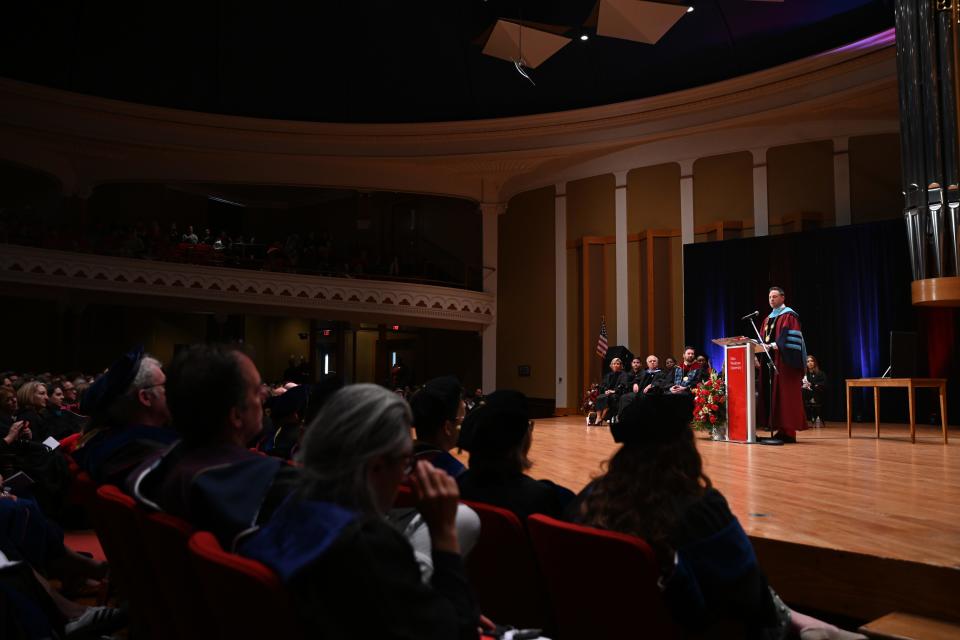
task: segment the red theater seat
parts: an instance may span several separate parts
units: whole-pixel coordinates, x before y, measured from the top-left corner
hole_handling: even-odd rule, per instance
[[[495,506],[478,502],[464,501],[464,503],[476,511],[481,521],[480,539],[466,560],[466,569],[469,580],[477,596],[483,613],[497,623],[523,628],[549,629],[551,625],[545,589],[528,536],[517,516],[511,511]]]
[[[157,577],[149,559],[152,552],[143,538],[141,524],[144,514],[137,506],[134,500],[112,485],[103,485],[97,489],[92,505],[92,514],[95,528],[111,567],[112,576],[129,597],[133,631],[136,635],[158,639],[176,637],[173,612],[167,608],[165,597],[158,585]]]
[[[566,523],[541,515],[531,515],[528,520],[528,528],[539,563],[547,584],[547,589],[556,620],[558,638],[590,638],[595,640],[645,637],[663,639],[681,637],[663,603],[657,583],[659,570],[652,550],[646,542],[638,537]]]
[[[215,624],[203,591],[193,571],[191,557],[188,550],[188,542],[194,531],[193,527],[183,519],[164,513],[148,513],[141,519],[141,528],[144,541],[151,554],[144,560],[151,564],[166,610],[176,613],[173,618],[178,638],[211,638],[216,636]]]
[[[224,551],[214,536],[208,532],[200,531],[191,536],[188,544],[194,571],[209,604],[208,612],[219,630],[219,637],[224,640],[240,638],[276,638],[293,639],[304,637],[288,595],[274,572],[260,562]]]

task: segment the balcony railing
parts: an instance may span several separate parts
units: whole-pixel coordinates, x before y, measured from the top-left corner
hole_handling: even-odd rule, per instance
[[[493,323],[496,313],[496,296],[487,293],[408,282],[317,276],[277,272],[243,270],[234,268],[103,256],[6,244],[0,244],[0,282],[16,284],[174,298],[232,304],[250,308],[276,307],[309,311],[319,310],[440,321],[473,327]]]

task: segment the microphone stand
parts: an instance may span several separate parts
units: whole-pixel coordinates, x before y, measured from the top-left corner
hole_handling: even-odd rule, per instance
[[[771,350],[765,342],[754,320],[754,316],[749,319],[760,344],[763,349],[767,359],[767,365],[769,376],[769,382],[767,386],[768,429],[772,436],[774,432],[774,427],[772,421],[772,413],[773,405],[772,400],[774,376],[779,373],[772,357]]]

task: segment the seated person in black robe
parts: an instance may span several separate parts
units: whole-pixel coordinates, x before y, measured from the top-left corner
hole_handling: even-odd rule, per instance
[[[410,434],[410,409],[400,397],[380,386],[366,384],[348,386],[337,392],[307,429],[298,458],[305,468],[295,491],[264,526],[241,541],[238,552],[270,566],[287,586],[306,636],[336,640],[360,638],[477,638],[479,614],[463,570],[455,524],[458,497],[456,483],[450,476],[422,460],[415,461]],[[411,477],[421,514],[427,523],[432,541],[433,571],[430,584],[423,584],[411,545],[385,518],[403,479]]]
[[[634,357],[631,366],[631,371],[628,375],[627,392],[622,395],[619,400],[618,414],[640,394],[660,393],[660,389],[655,383],[661,373],[658,356],[650,354],[646,359],[646,369],[642,368],[640,357]]]
[[[533,421],[529,419],[526,397],[520,392],[509,390],[498,390],[487,396],[485,404],[471,412],[464,422],[459,445],[469,453],[468,470],[457,478],[461,496],[465,499],[494,505],[513,511],[523,523],[530,514],[539,513],[558,518],[574,495],[571,491],[547,480],[536,480],[525,474],[533,466],[528,456],[532,440]]]
[[[98,484],[122,485],[131,471],[151,455],[168,447],[179,438],[178,434],[167,426],[170,419],[165,390],[166,377],[159,361],[143,352],[142,347],[137,347],[119,359],[83,394],[80,411],[91,417],[91,424],[72,456],[79,466]]]
[[[464,472],[467,468],[449,452],[457,444],[466,409],[459,380],[452,376],[446,376],[428,381],[423,388],[414,394],[410,400],[416,439],[414,446],[414,452],[417,457],[430,461],[433,466],[443,470],[455,478]]]
[[[619,357],[614,357],[610,363],[610,370],[604,377],[599,389],[600,393],[595,407],[597,412],[596,420],[591,424],[602,424],[611,408],[614,409],[614,416],[618,405],[619,396],[627,390],[628,374],[623,371],[623,364]]]
[[[264,390],[258,370],[250,358],[238,350],[218,345],[195,345],[179,353],[167,371],[166,395],[173,426],[183,438],[178,443],[142,465],[131,474],[127,482],[131,494],[144,505],[185,519],[197,528],[211,531],[225,548],[232,549],[236,535],[269,518],[275,508],[288,494],[297,475],[296,469],[279,459],[252,452],[246,447],[262,430]]]

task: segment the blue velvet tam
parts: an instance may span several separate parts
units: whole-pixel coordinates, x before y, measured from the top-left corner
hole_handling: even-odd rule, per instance
[[[95,381],[82,396],[79,408],[79,413],[86,416],[98,416],[107,411],[113,402],[125,393],[132,383],[137,373],[144,354],[143,345],[138,345],[129,351],[111,365],[108,370]]]

